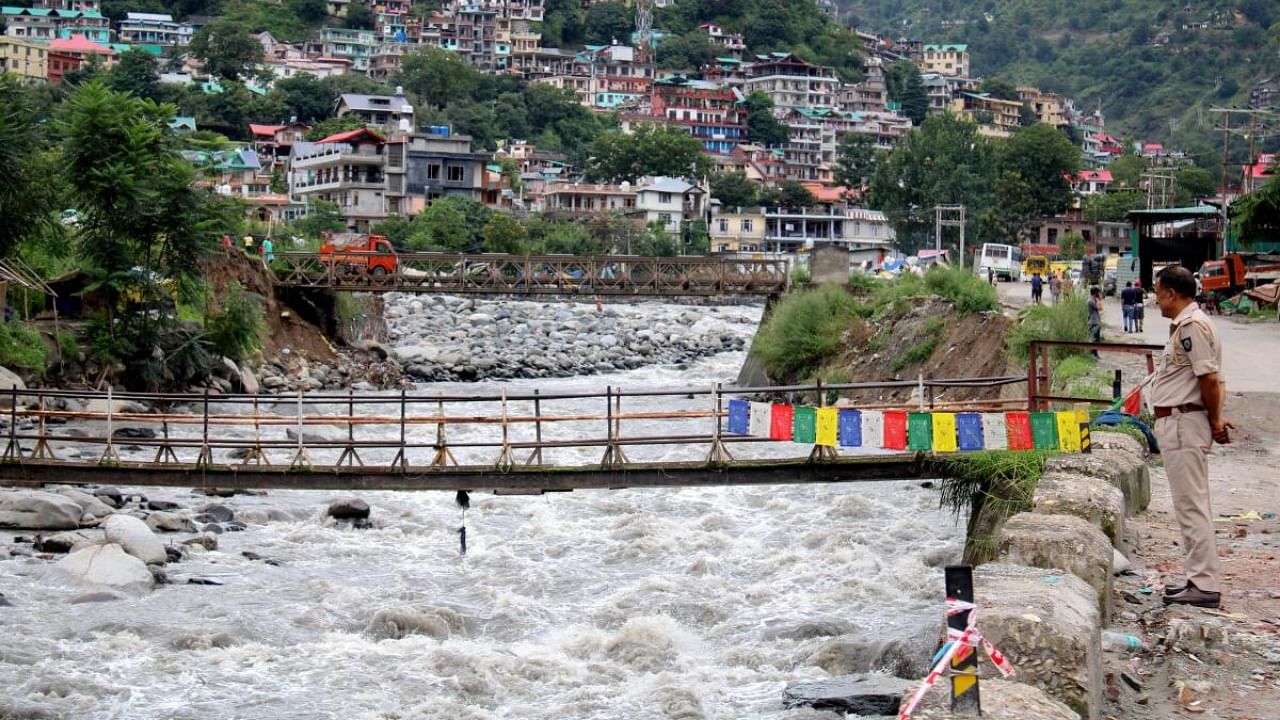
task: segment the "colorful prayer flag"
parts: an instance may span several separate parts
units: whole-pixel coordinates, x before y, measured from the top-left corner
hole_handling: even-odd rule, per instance
[[[1010,412],[1006,414],[1007,434],[1007,447],[1011,450],[1029,450],[1035,448],[1030,421],[1030,415],[1026,412]]]
[[[1058,449],[1064,452],[1078,452],[1080,448],[1080,424],[1078,420],[1076,410],[1056,412],[1058,444]]]
[[[840,409],[839,414],[839,444],[844,447],[860,447],[863,443],[862,413],[858,410],[852,409]]]
[[[866,448],[883,448],[883,434],[884,420],[882,411],[870,410],[865,410],[861,412],[862,428],[862,446]]]
[[[1057,414],[1053,412],[1037,412],[1030,414],[1030,422],[1033,440],[1035,449],[1048,450],[1058,450]]]
[[[929,452],[932,448],[932,421],[929,413],[909,413],[907,420],[907,449],[918,452]]]
[[[798,443],[812,444],[816,442],[816,408],[796,405],[793,410],[793,418],[792,441]]]
[[[903,411],[884,411],[883,416],[883,426],[884,430],[883,445],[884,449],[905,450],[907,446],[907,413]]]
[[[958,449],[962,451],[974,451],[983,449],[983,417],[977,413],[958,413],[956,417],[956,422],[958,445]]]
[[[991,450],[1004,450],[1009,449],[1010,432],[1005,413],[986,413],[981,415],[983,448]]]
[[[957,442],[957,417],[955,413],[940,412],[932,414],[932,427],[933,449],[938,452],[954,452],[958,449]]]
[[[816,415],[816,444],[828,447],[836,447],[839,443],[839,412],[837,408],[829,407],[818,408]]]
[[[771,422],[771,404],[759,402],[749,402],[749,435],[756,437],[762,437],[766,438],[770,436]]]
[[[792,440],[794,410],[791,405],[781,404],[773,404],[771,408],[771,428],[769,437],[774,440]]]
[[[746,400],[738,399],[730,399],[728,405],[727,431],[734,434],[745,435],[749,432],[749,405]]]

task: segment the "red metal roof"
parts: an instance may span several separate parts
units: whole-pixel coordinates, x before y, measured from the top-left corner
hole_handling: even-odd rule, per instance
[[[284,125],[277,125],[255,124],[251,123],[249,126],[252,134],[266,136],[273,136],[276,132],[285,127]]]
[[[330,143],[349,142],[366,136],[375,141],[381,143],[385,142],[385,139],[380,135],[366,128],[356,129],[336,134],[317,141],[317,143]]]
[[[85,35],[73,35],[69,38],[59,38],[51,40],[49,46],[50,50],[82,54],[87,53],[101,54],[110,56],[115,55],[115,51],[107,47],[98,44],[90,40]]]

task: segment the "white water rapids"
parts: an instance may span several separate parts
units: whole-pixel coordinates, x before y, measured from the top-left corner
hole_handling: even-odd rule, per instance
[[[835,714],[782,708],[781,691],[788,681],[827,677],[809,658],[836,635],[858,643],[933,636],[941,626],[942,575],[937,559],[958,555],[964,526],[938,507],[937,493],[913,483],[887,483],[593,491],[527,496],[472,495],[465,556],[459,555],[459,512],[452,493],[359,492],[373,508],[374,529],[342,529],[322,517],[328,501],[350,493],[283,491],[218,501],[236,510],[275,509],[293,517],[218,536],[220,548],[168,566],[173,583],[142,597],[77,605],[67,601],[90,590],[51,575],[46,560],[7,556],[15,532],[0,530],[0,589],[14,605],[0,608],[0,718],[220,718],[483,719],[818,718]],[[683,369],[655,367],[604,376],[488,383],[484,387],[545,392],[731,383],[745,355],[727,352]],[[193,508],[214,500],[179,489],[133,490]],[[624,411],[694,404],[678,397],[627,400]],[[663,434],[668,428],[634,420],[623,428],[638,434]],[[669,448],[668,458],[705,457],[706,448]],[[184,585],[189,576],[216,578],[223,586]],[[426,391],[475,391],[475,385],[423,386]],[[282,561],[278,567],[241,556],[242,550]],[[598,460],[599,448],[579,456]]]

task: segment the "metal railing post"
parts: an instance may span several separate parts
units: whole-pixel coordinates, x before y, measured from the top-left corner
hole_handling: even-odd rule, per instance
[[[199,453],[196,462],[196,467],[206,467],[212,464],[212,453],[209,444],[209,393],[207,388],[205,388],[202,397],[202,441]]]
[[[297,447],[294,458],[291,463],[291,469],[300,469],[309,467],[313,463],[305,446],[303,430],[303,394],[301,389],[298,389],[296,399],[296,423]]]
[[[9,424],[9,442],[6,448],[3,459],[6,461],[16,460],[21,462],[21,449],[16,437],[17,385],[12,383],[11,388],[11,410]]]
[[[959,648],[950,662],[951,708],[953,716],[981,716],[977,648]],[[973,575],[971,566],[947,566],[945,572],[946,597],[968,603],[974,603]],[[948,635],[953,637],[958,633],[963,633],[968,627],[971,610],[966,610],[950,615],[947,620]]]
[[[114,447],[114,438],[113,415],[114,411],[113,392],[113,388],[108,385],[107,392],[107,410],[106,427],[107,443],[103,453],[99,460],[99,464],[114,461],[120,461]],[[16,409],[16,394],[14,400],[14,406]]]
[[[722,399],[722,383],[715,383],[710,392],[712,403],[712,416],[713,428],[711,448],[706,463],[716,465],[726,464],[734,460],[723,443],[721,427]]]
[[[392,467],[399,467],[403,470],[407,469],[406,414],[406,392],[404,387],[401,388],[399,407],[400,411],[399,426],[399,450],[392,462]]]
[[[542,444],[542,423],[540,411],[540,403],[539,390],[534,388],[533,395],[534,410],[535,440],[536,445],[526,461],[525,465],[543,465]]]

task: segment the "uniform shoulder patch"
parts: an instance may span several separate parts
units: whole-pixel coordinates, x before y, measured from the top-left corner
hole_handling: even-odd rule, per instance
[[[1180,341],[1181,346],[1184,352],[1190,352],[1192,348],[1192,341],[1190,337],[1183,337]]]

